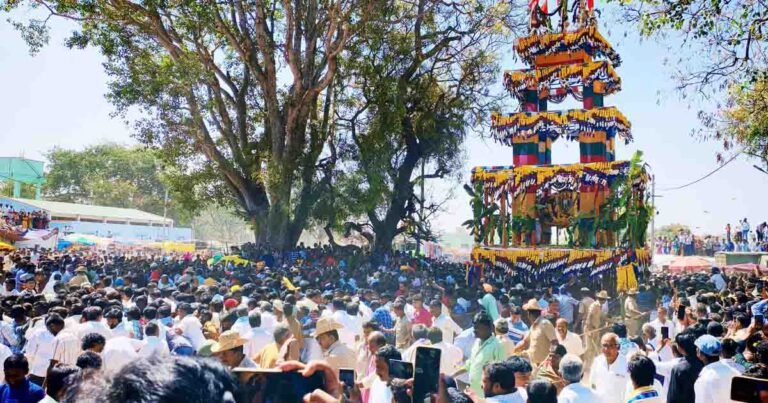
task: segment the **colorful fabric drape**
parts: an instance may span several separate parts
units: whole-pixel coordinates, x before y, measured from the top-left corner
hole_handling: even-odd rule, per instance
[[[475,167],[472,172],[471,182],[483,182],[484,191],[496,197],[504,190],[515,197],[532,189],[536,189],[536,197],[538,198],[564,190],[573,190],[578,189],[583,185],[597,186],[609,189],[616,180],[623,180],[628,176],[630,165],[629,161],[614,161],[580,164],[533,166],[507,166]],[[637,186],[642,190],[649,179],[647,175],[642,175]]]
[[[650,263],[650,252],[646,249],[561,249],[539,248],[511,248],[475,247],[472,252],[472,260],[490,268],[503,270],[507,275],[514,277],[516,281],[530,284],[534,283],[542,285],[562,284],[572,277],[587,278],[591,281],[597,281],[607,276],[611,276],[617,280],[617,286],[637,288],[637,273],[634,267],[647,267]]]
[[[617,269],[617,292],[625,291],[631,289],[638,289],[638,283],[634,265],[632,264],[626,264],[628,265],[619,266]]]
[[[599,32],[595,26],[590,26],[573,32],[566,32],[548,33],[541,35],[533,35],[520,38],[515,42],[514,49],[527,64],[533,65],[537,56],[550,55],[558,53],[572,53],[581,50],[592,57],[609,59],[617,68],[621,63],[621,59],[619,55]]]
[[[607,95],[620,91],[622,81],[608,61],[599,61],[580,64],[571,64],[525,70],[505,71],[504,76],[504,84],[510,94],[522,102],[524,99],[526,90],[535,89],[539,91],[539,97],[556,100],[562,96],[564,91],[568,91],[574,87],[593,85],[593,89],[595,93]],[[561,91],[550,91],[551,87],[563,90]]]
[[[491,119],[491,127],[496,141],[506,145],[512,145],[538,135],[541,138],[554,140],[563,135],[568,139],[581,141],[582,135],[588,138],[593,137],[598,133],[602,133],[602,141],[606,141],[606,137],[620,136],[627,143],[632,142],[631,125],[627,118],[615,107],[601,107],[587,110],[582,109],[559,111],[535,112],[521,112],[508,115],[492,114]]]

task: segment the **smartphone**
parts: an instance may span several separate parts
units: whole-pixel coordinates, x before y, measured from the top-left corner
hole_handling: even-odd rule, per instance
[[[413,364],[409,362],[398,360],[393,360],[389,359],[389,370],[390,378],[407,379],[405,380],[412,378],[414,371]]]
[[[344,368],[339,369],[339,378],[340,382],[343,382],[345,388],[350,388],[354,387],[355,381],[355,373],[354,369]]]
[[[764,316],[762,315],[755,315],[754,318],[755,326],[759,328],[760,328],[763,326],[764,320]]]
[[[680,321],[684,320],[686,315],[686,306],[681,304],[681,305],[678,306],[677,313],[677,319]]]
[[[737,376],[732,379],[730,395],[731,400],[739,402],[758,403],[768,400],[768,380],[761,379],[742,376]]]
[[[669,337],[669,327],[667,326],[662,326],[661,328],[661,332],[662,340],[664,339],[668,339]]]
[[[421,346],[416,349],[414,375],[413,402],[416,403],[430,400],[433,393],[437,393],[438,387],[441,356],[441,350],[436,348]]]
[[[240,368],[236,368],[232,371],[237,374],[241,384],[237,401],[253,403],[301,403],[305,395],[317,389],[324,389],[325,378],[321,370],[307,378],[297,371],[284,372],[274,369]]]

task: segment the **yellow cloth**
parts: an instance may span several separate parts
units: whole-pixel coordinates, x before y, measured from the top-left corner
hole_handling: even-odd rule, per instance
[[[267,345],[254,357],[254,361],[258,363],[260,368],[268,369],[271,368],[275,368],[279,357],[279,350],[276,343],[272,342]]]
[[[633,265],[629,264],[617,268],[617,291],[623,291],[638,287],[638,285]]]

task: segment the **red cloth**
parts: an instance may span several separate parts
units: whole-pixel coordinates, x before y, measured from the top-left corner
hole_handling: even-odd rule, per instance
[[[237,300],[231,298],[224,301],[224,307],[228,309],[232,309],[238,306],[238,304]]]
[[[421,324],[428,327],[432,327],[432,316],[428,310],[422,307],[421,309],[415,309],[412,322],[414,324]]]

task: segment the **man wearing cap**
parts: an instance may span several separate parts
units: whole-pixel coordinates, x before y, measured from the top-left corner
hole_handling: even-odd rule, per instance
[[[734,377],[741,375],[738,371],[725,363],[720,362],[721,344],[720,340],[713,336],[709,335],[703,335],[696,339],[695,343],[698,358],[705,364],[694,384],[695,398],[695,403],[714,403],[730,401],[730,396],[731,382]]]
[[[32,296],[36,295],[36,288],[35,290],[36,283],[35,278],[33,274],[26,273],[21,276],[22,289],[19,295],[23,297],[24,296]]]
[[[231,369],[239,367],[244,368],[257,368],[258,366],[248,357],[243,353],[243,347],[248,341],[241,337],[237,331],[228,330],[221,334],[217,342],[211,346],[211,353],[226,366]]]
[[[312,334],[320,346],[323,352],[323,357],[336,372],[341,368],[355,368],[356,362],[355,354],[350,348],[339,342],[339,336],[338,332],[343,326],[332,318],[320,318],[317,323],[316,329]]]
[[[549,320],[541,316],[542,309],[535,298],[529,300],[522,308],[526,313],[529,320],[532,324],[529,332],[521,342],[515,347],[515,352],[520,352],[527,348],[528,355],[534,365],[537,365],[543,362],[549,354],[550,346],[558,344],[557,337],[555,328]]]
[[[585,351],[583,359],[585,368],[585,373],[588,373],[593,360],[600,352],[600,334],[599,329],[603,326],[604,320],[604,314],[602,310],[602,305],[609,299],[607,291],[602,290],[596,294],[596,300],[590,305],[584,320],[583,331],[584,329]]]
[[[79,287],[85,284],[91,284],[87,276],[87,269],[83,266],[78,266],[75,272],[75,276],[67,283],[71,286]]]
[[[643,314],[638,305],[636,298],[638,293],[637,289],[633,288],[627,291],[627,296],[624,303],[624,314],[627,331],[629,337],[637,336]]]

